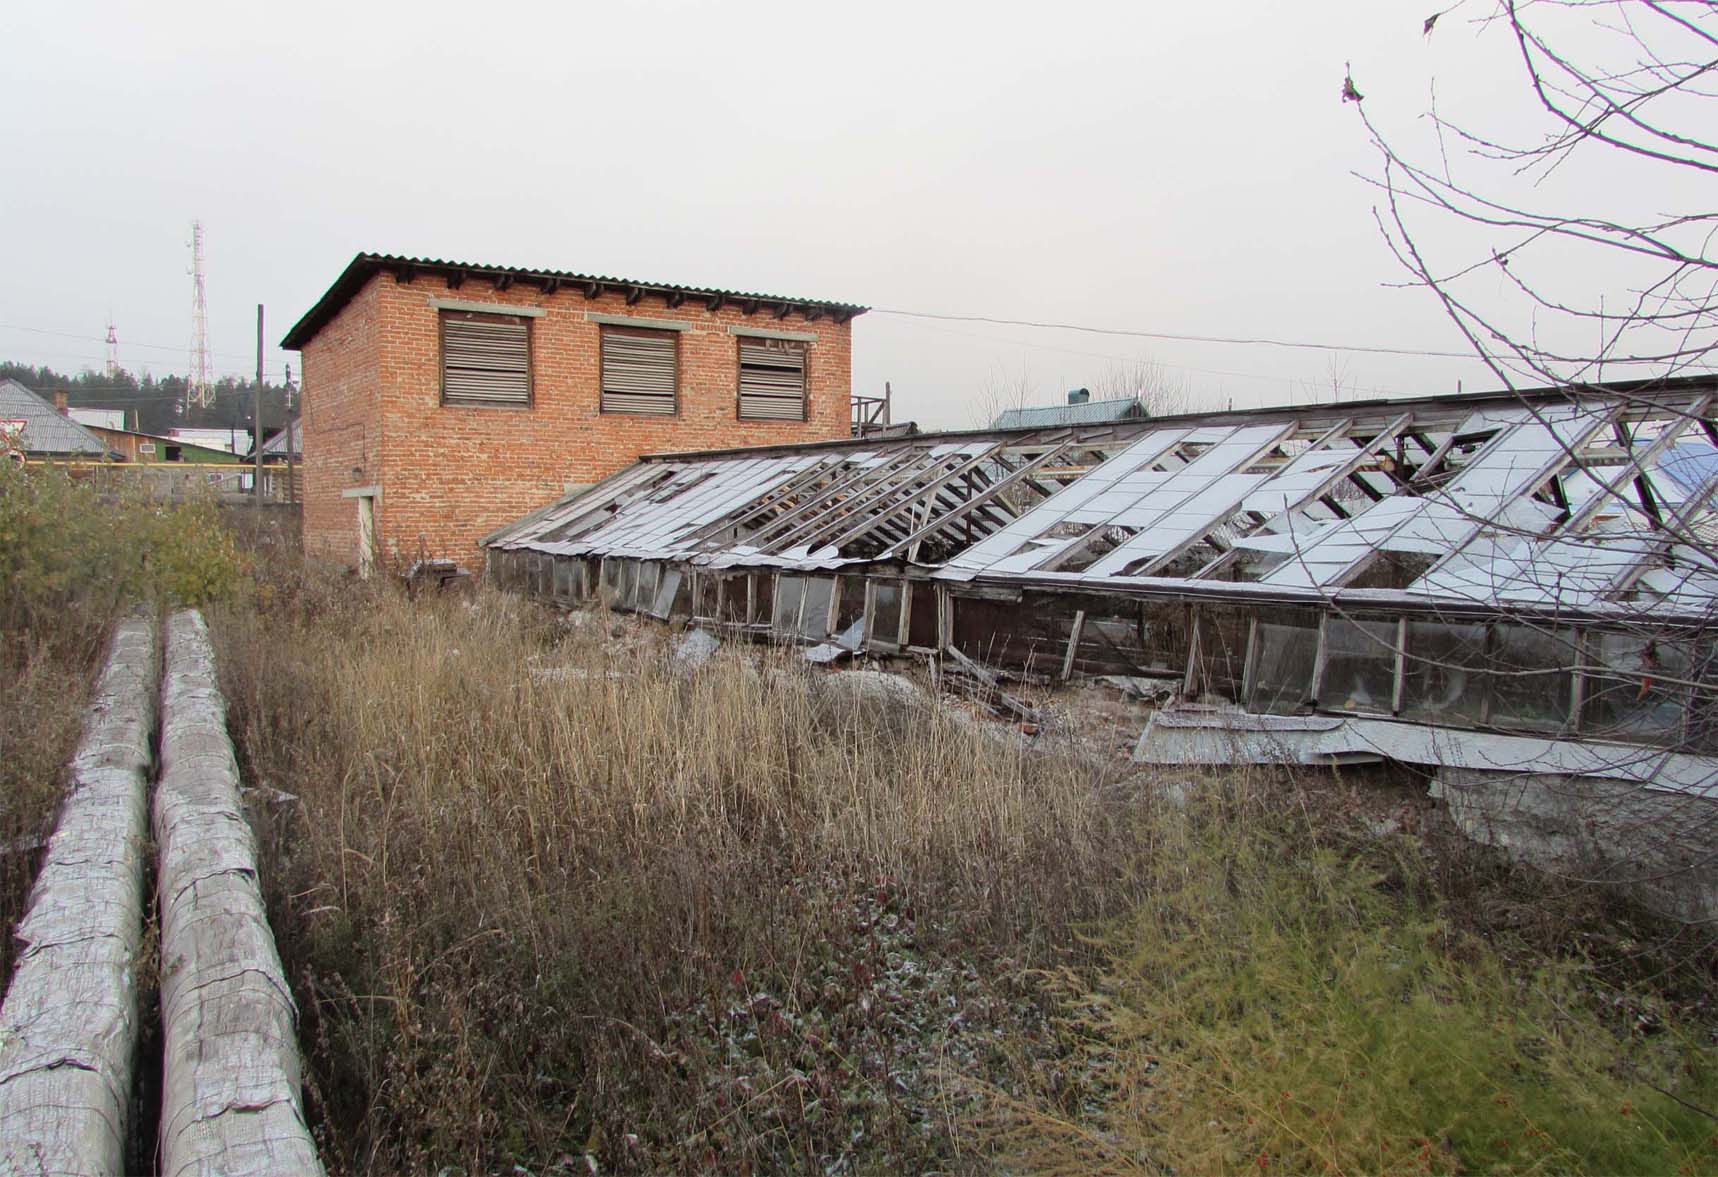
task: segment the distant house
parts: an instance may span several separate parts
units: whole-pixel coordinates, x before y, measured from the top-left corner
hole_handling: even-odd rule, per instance
[[[268,438],[263,445],[262,454],[265,463],[277,463],[302,460],[302,429],[300,418],[295,416],[281,429]]]
[[[1098,424],[1146,419],[1150,414],[1137,396],[1093,401],[1085,388],[1069,391],[1066,404],[1009,409],[999,414],[990,425],[994,429],[1040,428],[1062,426]]]
[[[848,438],[851,428],[851,320],[866,308],[851,304],[545,271],[360,253],[285,337],[281,346],[301,351],[305,553],[365,567],[377,552],[404,563],[426,557],[475,563],[480,537],[578,486],[595,483],[645,453]]]
[[[264,497],[270,501],[297,504],[302,501],[302,428],[300,418],[295,416],[286,425],[267,438],[262,448]]]
[[[86,426],[122,430],[126,428],[126,411],[122,409],[106,409],[73,407],[68,410],[68,415],[75,421]]]
[[[191,427],[169,429],[169,436],[178,443],[197,447],[204,450],[217,451],[233,454],[241,454],[250,448],[250,428],[236,429],[204,428]]]
[[[89,430],[100,439],[110,452],[129,462],[177,462],[211,464],[234,464],[240,461],[239,457],[226,450],[202,446],[175,436],[163,436],[122,429],[91,426]]]
[[[53,404],[15,380],[0,380],[0,450],[21,454],[26,458],[63,459],[104,459],[108,452],[100,438],[88,428],[67,416],[64,393],[57,394]]]

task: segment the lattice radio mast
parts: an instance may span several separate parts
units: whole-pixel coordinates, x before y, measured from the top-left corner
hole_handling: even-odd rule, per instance
[[[192,250],[193,302],[193,328],[186,400],[187,406],[208,407],[213,401],[210,353],[208,337],[203,240],[203,229],[200,220],[193,220],[190,246]]]
[[[118,357],[118,344],[115,326],[110,313],[107,324],[105,374],[110,380],[119,376],[120,368]]]

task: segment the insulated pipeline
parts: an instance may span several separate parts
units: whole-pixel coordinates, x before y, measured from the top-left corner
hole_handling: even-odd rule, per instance
[[[318,1174],[322,1171],[303,1116],[295,1011],[260,895],[254,839],[241,807],[237,764],[225,725],[225,706],[217,684],[214,654],[204,620],[197,611],[181,611],[168,621],[162,712],[162,769],[154,805],[154,830],[159,849],[158,887],[161,916],[161,1000],[164,1046],[159,1172],[168,1177],[187,1175]]]
[[[136,969],[144,919],[144,868],[148,777],[160,665],[156,624],[140,616],[119,623],[71,767],[70,788],[16,937],[22,942],[19,962],[0,1013],[0,1173],[115,1175],[123,1171],[127,1112],[140,1029]]]

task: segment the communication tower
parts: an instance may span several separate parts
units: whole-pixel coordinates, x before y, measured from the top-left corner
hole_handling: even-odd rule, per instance
[[[193,299],[193,327],[186,397],[187,406],[208,407],[213,399],[210,353],[208,337],[204,260],[203,229],[200,220],[193,220],[190,246],[192,253]]]
[[[119,376],[120,368],[118,357],[118,344],[115,327],[110,314],[107,325],[105,374],[110,380]]]

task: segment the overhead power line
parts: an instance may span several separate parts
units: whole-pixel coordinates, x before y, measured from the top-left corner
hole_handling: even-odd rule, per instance
[[[1280,371],[1271,374],[1194,366],[1163,360],[1153,355],[1126,355],[1113,352],[1102,352],[1048,343],[1035,343],[1019,338],[990,335],[921,323],[916,326],[923,330],[991,343],[1000,347],[1029,349],[1035,352],[1048,352],[1114,361],[1123,364],[1141,363],[1171,371],[1244,379],[1282,385],[1290,385],[1307,382],[1287,375]],[[1372,394],[1382,399],[1399,394],[1400,390],[1368,385],[1344,385],[1347,391]]]
[[[1090,334],[1181,342],[1251,346],[1264,346],[1290,349],[1377,354],[1433,358],[1476,359],[1472,353],[1367,345],[1288,340],[1265,337],[1229,337],[1101,327],[1079,324],[1040,321],[976,315],[936,313],[892,308],[873,307],[870,313],[910,318],[1080,332]]]
[[[93,342],[105,342],[105,337],[93,335],[6,323],[0,323],[0,330],[7,330]],[[138,342],[128,339],[123,342],[123,347],[130,349],[141,349],[172,352],[183,356],[186,350],[185,345],[168,345]],[[229,353],[217,350],[211,351],[210,355],[232,358],[250,358],[250,353]]]

